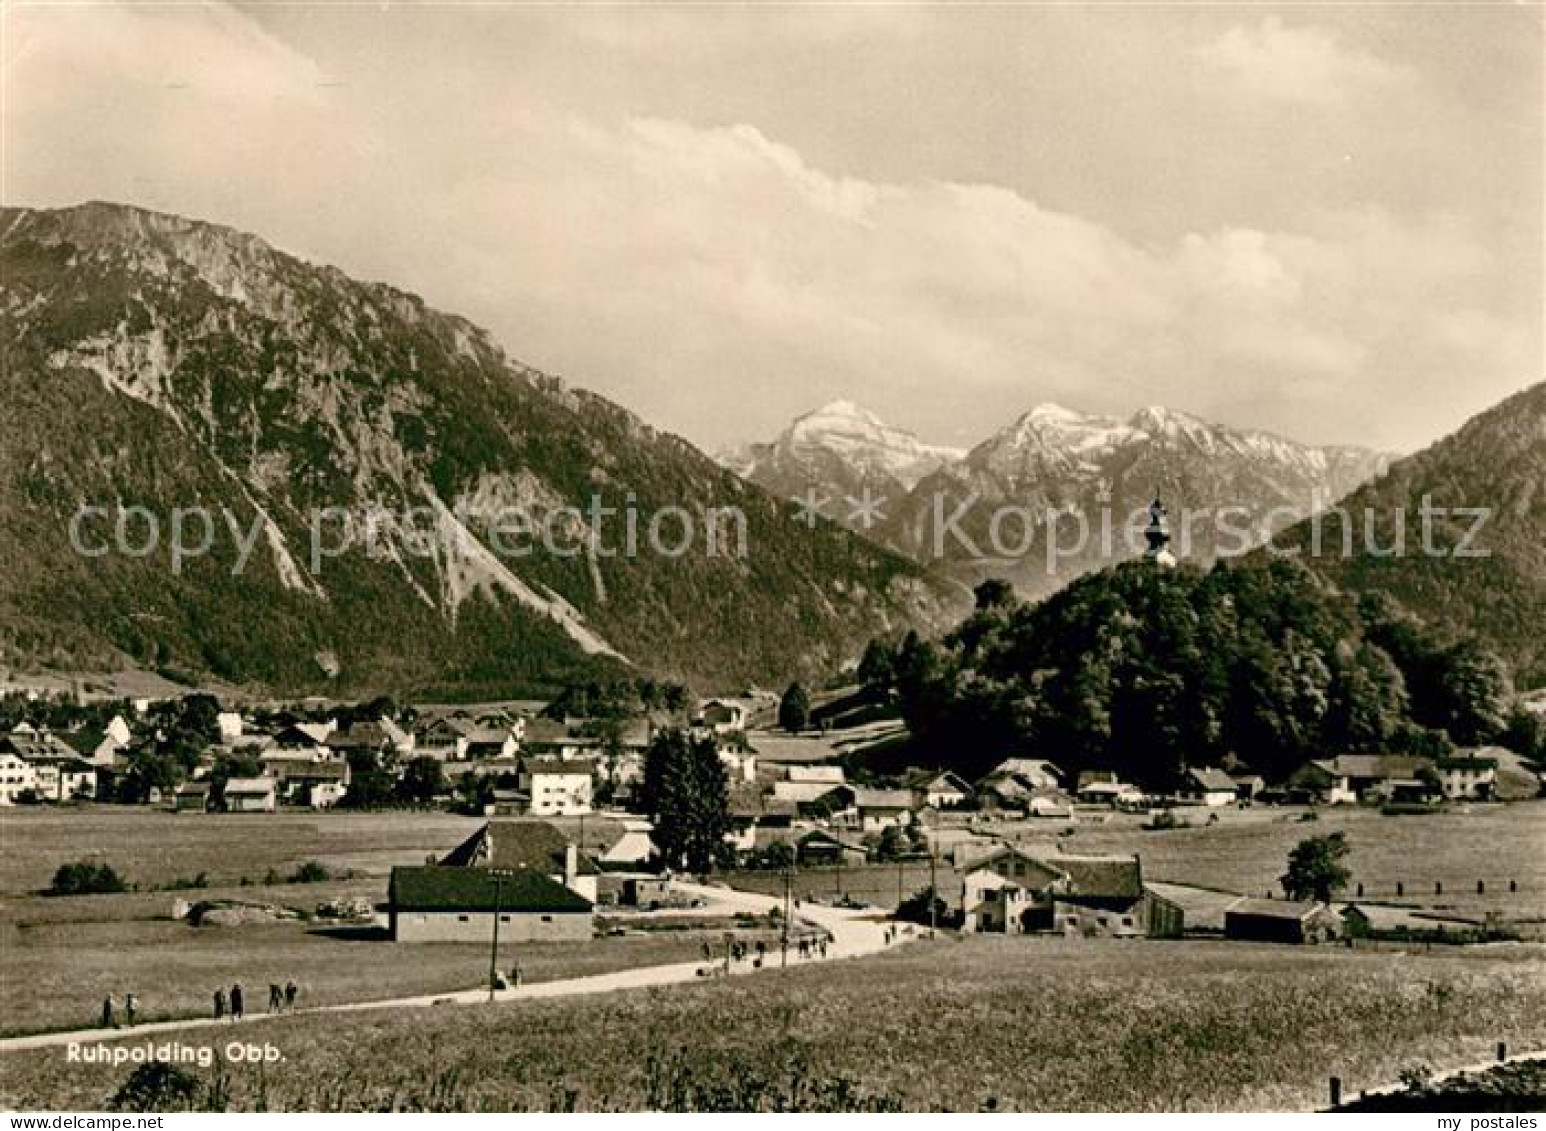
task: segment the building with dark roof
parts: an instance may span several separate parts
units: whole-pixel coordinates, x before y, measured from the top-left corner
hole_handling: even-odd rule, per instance
[[[1342,917],[1324,903],[1243,898],[1225,911],[1224,928],[1226,938],[1242,940],[1299,944],[1331,942],[1343,933]]]
[[[593,936],[593,902],[537,871],[436,866],[394,867],[389,884],[389,921],[393,940],[403,942],[485,942],[491,939],[497,914],[500,939],[511,941],[587,941]]]
[[[577,837],[572,839],[561,829],[548,821],[513,819],[490,821],[442,859],[439,866],[540,874],[569,888],[585,899],[595,903],[599,869],[590,854],[580,851]]]

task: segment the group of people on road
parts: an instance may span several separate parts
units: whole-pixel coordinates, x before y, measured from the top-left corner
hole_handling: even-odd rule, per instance
[[[222,986],[213,992],[213,1015],[217,1021],[229,1016],[232,1022],[241,1021],[245,1010],[245,995],[241,985],[237,983],[232,985],[228,993]],[[300,988],[291,980],[282,987],[276,983],[269,983],[269,993],[268,1012],[272,1014],[294,1010]]]
[[[103,1028],[119,1029],[119,1004],[113,993],[109,992],[103,1001],[101,1024]],[[123,994],[121,1007],[124,1027],[133,1027],[139,1007],[138,1000],[133,992]]]

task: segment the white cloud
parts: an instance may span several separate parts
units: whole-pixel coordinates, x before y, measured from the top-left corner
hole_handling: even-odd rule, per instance
[[[1484,404],[1540,373],[1539,321],[1495,252],[1461,216],[1402,217],[1375,208],[1319,214],[1297,226],[1201,225],[1177,240],[1142,243],[1099,221],[1039,203],[1001,185],[833,174],[751,124],[705,126],[661,115],[617,119],[560,110],[483,85],[462,101],[441,102],[443,74],[378,89],[324,89],[322,69],[227,11],[96,9],[90,37],[56,9],[38,15],[7,79],[8,185],[28,203],[116,198],[232,224],[365,277],[388,279],[488,325],[517,357],[599,390],[707,446],[770,433],[797,410],[845,394],[937,439],[971,440],[1041,399],[1119,413],[1152,401],[1303,436],[1407,445],[1454,420],[1457,382]],[[165,93],[168,75],[188,86]]]
[[[1406,88],[1416,79],[1412,70],[1343,44],[1331,32],[1315,27],[1286,27],[1277,16],[1267,16],[1255,27],[1235,26],[1194,51],[1206,68],[1242,89],[1270,100],[1337,107],[1370,95]]]

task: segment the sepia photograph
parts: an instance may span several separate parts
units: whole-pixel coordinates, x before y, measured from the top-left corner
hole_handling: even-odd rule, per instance
[[[0,0],[0,1106],[9,1127],[125,1131],[310,1115],[765,1113],[1033,1113],[1057,1126],[1191,1113],[1349,1113],[1420,1131],[1541,1131],[1546,1071],[1546,9],[1540,2],[1411,2],[228,0]]]

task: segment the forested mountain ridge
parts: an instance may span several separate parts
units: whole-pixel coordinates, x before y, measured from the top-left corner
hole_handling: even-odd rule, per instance
[[[9,209],[0,214],[0,346],[5,353],[0,430],[0,539],[7,581],[0,595],[0,659],[77,668],[125,663],[279,690],[501,692],[632,665],[717,688],[838,666],[873,631],[939,623],[953,592],[917,566],[829,523],[797,524],[791,507],[733,476],[681,439],[658,433],[618,406],[510,360],[485,332],[404,292],[302,261],[230,229],[111,203],[56,210]],[[157,554],[84,557],[70,547],[70,521],[84,504],[109,508],[87,528],[100,543],[121,507],[142,507],[165,523],[175,508],[203,508],[216,518],[212,549],[173,568],[163,542]],[[595,498],[641,519],[678,507],[701,522],[689,553],[616,553],[622,516],[602,535],[588,507]],[[510,509],[570,533],[569,552],[498,553],[483,522]],[[744,554],[731,553],[735,532],[707,553],[707,508],[735,508],[745,515]],[[368,532],[334,555],[343,528],[326,527],[322,557],[313,554],[318,513],[347,514]],[[413,524],[427,521],[435,536],[422,543]]]

